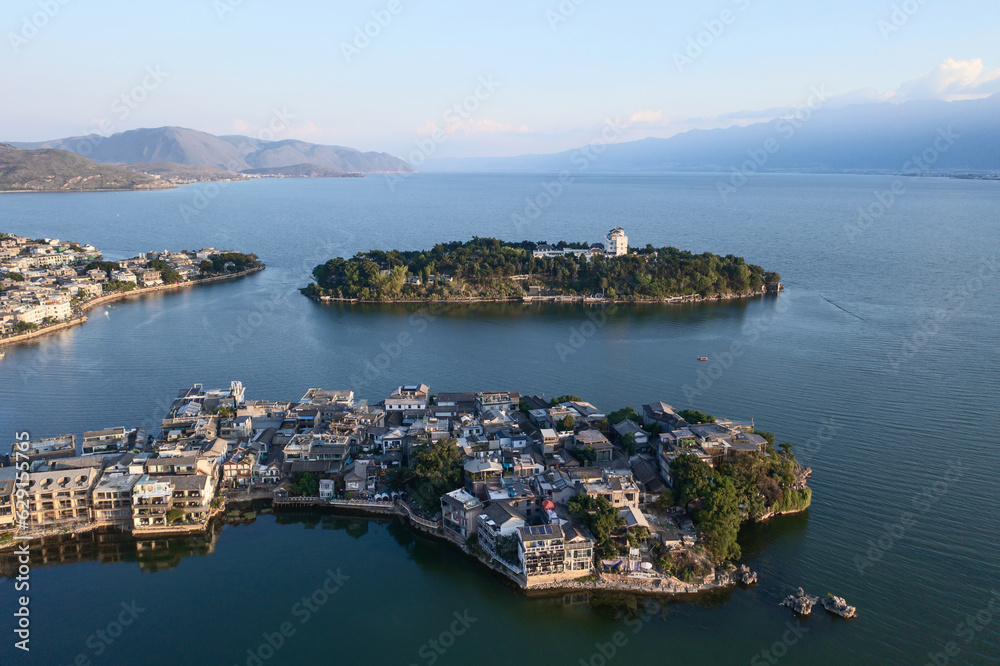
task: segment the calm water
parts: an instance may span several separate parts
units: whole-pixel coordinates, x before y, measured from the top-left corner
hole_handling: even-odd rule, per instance
[[[315,660],[430,664],[430,641],[449,629],[457,611],[477,618],[436,663],[503,662],[600,663],[596,646],[623,630],[629,639],[612,661],[661,663],[664,655],[704,663],[748,663],[767,648],[786,663],[922,663],[954,640],[962,651],[951,663],[998,663],[1000,616],[976,632],[957,625],[990,605],[989,589],[1000,589],[1000,521],[997,510],[1000,266],[981,263],[999,253],[998,183],[926,179],[906,180],[906,194],[860,235],[844,230],[892,179],[856,176],[760,176],[723,203],[713,175],[595,176],[584,177],[526,227],[515,227],[510,217],[541,192],[544,176],[413,176],[392,193],[381,178],[235,183],[201,198],[197,187],[151,193],[0,196],[0,231],[92,242],[116,259],[149,249],[215,247],[257,252],[269,269],[244,280],[114,305],[79,328],[10,350],[0,366],[0,447],[18,430],[41,436],[121,425],[155,425],[177,387],[243,380],[250,397],[296,399],[309,387],[349,388],[374,401],[401,383],[426,382],[436,391],[510,388],[553,395],[574,392],[606,409],[658,400],[755,422],[798,446],[800,459],[814,468],[814,505],[806,515],[781,519],[742,534],[747,561],[761,574],[761,586],[694,602],[670,604],[659,616],[631,621],[610,605],[568,606],[560,599],[525,599],[450,549],[415,537],[397,524],[330,518],[261,518],[252,526],[224,527],[210,555],[202,547],[164,567],[139,566],[132,557],[35,568],[32,572],[33,664],[68,663],[81,652],[97,663],[119,663],[141,654],[145,663],[246,663],[247,651],[288,620],[298,629],[266,664]],[[616,225],[625,226],[632,242],[738,255],[782,274],[789,290],[780,297],[726,305],[624,308],[609,313],[574,307],[497,306],[446,309],[416,321],[411,307],[322,307],[297,294],[315,263],[375,247],[420,249],[439,241],[490,235],[511,240],[596,240]],[[836,593],[858,607],[861,618],[846,623],[818,612],[791,635],[795,620],[777,601],[799,584],[814,594]],[[98,658],[86,642],[134,599],[146,611]],[[304,625],[292,608],[338,568],[348,580]],[[402,332],[414,340],[400,355],[392,345]],[[13,595],[11,580],[0,581],[5,608]],[[372,371],[381,353],[391,356],[388,370]],[[3,664],[13,653],[10,638],[2,639]],[[0,628],[9,637],[12,618],[4,611]],[[598,324],[578,336],[589,312]]]

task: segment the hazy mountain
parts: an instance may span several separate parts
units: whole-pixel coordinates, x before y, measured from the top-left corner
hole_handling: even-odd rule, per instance
[[[429,159],[422,171],[556,171],[567,170],[613,171],[728,170],[742,166],[754,154],[763,165],[760,170],[844,172],[849,171],[903,171],[906,162],[934,147],[945,148],[929,166],[930,170],[987,172],[1000,170],[1000,94],[986,99],[955,102],[931,101],[867,104],[818,110],[804,121],[778,120],[741,127],[712,130],[694,130],[666,139],[652,138],[612,145],[591,163],[576,150],[547,155],[529,155],[506,158]],[[924,171],[918,164],[908,171]],[[938,142],[939,135],[950,137]]]
[[[105,137],[95,134],[36,143],[12,143],[18,147],[28,149],[57,149],[75,152],[102,163],[129,164],[152,162],[166,162],[236,171],[249,169],[294,166],[305,163],[338,170],[370,173],[383,172],[409,172],[413,170],[406,162],[385,153],[361,152],[352,148],[319,145],[295,140],[265,141],[242,136],[219,137],[203,132],[177,127],[132,130]]]
[[[23,150],[7,144],[0,144],[0,191],[91,191],[114,190],[160,189],[171,186],[167,183],[147,175],[112,166],[98,164],[73,152],[52,149],[36,150]]]

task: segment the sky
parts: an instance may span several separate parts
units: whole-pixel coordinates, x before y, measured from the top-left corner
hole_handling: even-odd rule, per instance
[[[364,0],[346,1],[184,0],[5,0],[0,18],[0,141],[37,141],[97,132],[106,134],[143,127],[182,126],[218,134],[243,134],[268,139],[297,139],[406,156],[419,149],[433,157],[497,156],[555,152],[580,146],[600,136],[608,121],[618,123],[617,142],[762,121],[786,114],[807,103],[816,89],[834,98],[833,104],[972,98],[1000,92],[1000,4],[993,0],[845,0],[821,3],[786,0],[618,0]]]

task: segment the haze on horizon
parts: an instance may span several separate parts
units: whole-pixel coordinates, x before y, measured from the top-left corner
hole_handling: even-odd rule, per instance
[[[806,5],[789,1],[721,0],[708,5],[640,0],[614,5],[583,0],[418,3],[411,0],[366,0],[343,8],[307,0],[276,6],[252,0],[178,0],[154,5],[113,0],[96,5],[66,0],[12,0],[2,19],[2,141],[39,141],[94,132],[106,134],[142,127],[183,126],[219,135],[236,134],[334,144],[404,156],[437,129],[448,133],[433,157],[514,155],[560,151],[588,143],[610,119],[624,127],[617,142],[762,121],[794,112],[819,88],[834,98],[828,104],[972,99],[1000,92],[1000,61],[995,48],[995,26],[1000,24],[1000,4],[980,0],[845,1]]]

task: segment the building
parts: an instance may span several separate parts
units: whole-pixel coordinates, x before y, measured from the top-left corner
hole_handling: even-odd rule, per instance
[[[517,529],[518,547],[518,556],[522,571],[529,580],[533,577],[561,574],[565,571],[565,545],[563,531],[561,525],[544,524],[536,526],[522,526]]]
[[[613,454],[613,447],[607,439],[600,431],[593,429],[586,429],[578,432],[574,435],[574,440],[576,448],[581,449],[592,449],[596,456],[595,461],[598,465],[611,462]]]
[[[104,474],[93,490],[91,512],[94,523],[101,526],[112,526],[127,530],[131,530],[133,526],[133,516],[132,495],[134,486],[142,477],[138,474]]]
[[[606,237],[605,248],[605,253],[611,256],[620,256],[628,254],[628,239],[622,227],[616,227],[610,231]]]
[[[428,409],[429,399],[429,386],[424,384],[416,385],[401,386],[394,390],[391,396],[385,400],[385,408],[387,412],[392,412],[396,411],[405,413],[422,412]]]
[[[503,538],[514,536],[518,529],[526,524],[524,517],[506,502],[500,501],[489,502],[485,510],[477,518],[478,526],[477,531],[480,548],[493,558],[503,560],[498,555],[498,548]],[[507,562],[509,566],[517,563]]]
[[[17,442],[11,445],[11,450],[17,452],[21,456],[26,456],[29,462],[33,462],[37,460],[47,460],[57,458],[67,458],[76,456],[76,435],[64,435],[25,442]]]
[[[78,522],[85,522],[91,519],[91,491],[100,473],[98,469],[90,468],[29,473],[26,491],[29,514],[29,523],[33,526],[46,526],[67,525]]]
[[[638,509],[640,499],[639,490],[631,475],[606,472],[599,479],[579,479],[576,483],[578,491],[594,498],[605,496],[613,507],[620,508],[627,506]]]
[[[253,478],[254,457],[245,449],[241,449],[236,450],[222,465],[222,472],[223,482],[226,487],[241,488],[249,486],[252,482]]]
[[[444,527],[463,539],[477,533],[478,527],[478,517],[483,511],[483,506],[480,500],[463,489],[459,489],[441,496],[442,519]]]
[[[99,455],[124,452],[128,447],[129,432],[123,427],[119,427],[104,430],[85,432],[81,451],[83,456]]]

